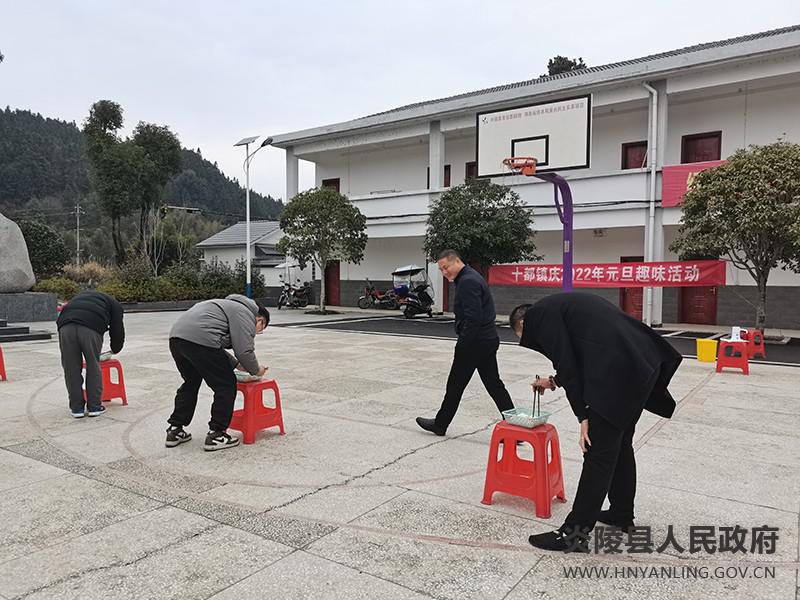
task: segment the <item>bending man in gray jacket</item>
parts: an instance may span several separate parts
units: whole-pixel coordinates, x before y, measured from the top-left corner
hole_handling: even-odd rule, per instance
[[[209,300],[198,303],[182,315],[174,324],[169,335],[170,352],[184,381],[176,393],[174,411],[168,420],[166,447],[174,447],[191,439],[191,434],[182,429],[191,422],[195,411],[200,384],[204,380],[214,393],[208,432],[203,450],[212,451],[237,446],[240,440],[226,432],[232,418],[236,394],[236,380],[234,368],[246,371],[252,375],[264,376],[267,368],[260,365],[254,351],[254,337],[266,328],[270,319],[269,311],[243,295],[233,294],[222,300]],[[232,347],[234,357],[224,350]]]

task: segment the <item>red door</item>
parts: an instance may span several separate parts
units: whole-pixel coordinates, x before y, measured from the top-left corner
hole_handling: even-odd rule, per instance
[[[327,266],[325,270],[325,299],[326,305],[333,306],[340,306],[340,265],[339,261],[332,261]]]
[[[620,306],[624,312],[641,321],[643,317],[643,304],[644,290],[640,287],[620,288]],[[637,257],[621,257],[620,261],[623,263],[628,262],[643,262],[643,257],[639,256]]]
[[[717,325],[717,287],[711,287],[703,286],[701,287],[685,287],[680,289],[679,315],[678,315],[680,323]]]

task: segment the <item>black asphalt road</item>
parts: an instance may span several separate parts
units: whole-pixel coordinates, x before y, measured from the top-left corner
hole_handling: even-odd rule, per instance
[[[343,319],[308,323],[274,325],[293,328],[316,328],[346,332],[441,339],[456,339],[452,317],[443,317],[406,319],[402,316],[390,315],[366,315]],[[793,339],[787,344],[766,344],[766,360],[754,359],[752,363],[780,364],[800,366],[800,339]],[[719,338],[723,335],[709,332],[696,332],[665,330],[658,330],[683,356],[694,358],[696,354],[696,339],[711,337]],[[517,338],[508,326],[498,326],[498,333],[502,344],[517,344]]]

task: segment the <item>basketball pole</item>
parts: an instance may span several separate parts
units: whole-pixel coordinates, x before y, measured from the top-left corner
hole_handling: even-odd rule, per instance
[[[533,157],[510,157],[503,160],[503,164],[515,174],[528,177],[532,176],[552,184],[554,191],[554,202],[562,227],[563,234],[562,253],[562,289],[566,292],[573,291],[573,209],[573,203],[571,190],[567,181],[555,172],[540,173],[536,171],[537,159]],[[561,195],[561,202],[559,198],[559,191]]]
[[[562,277],[562,289],[566,292],[573,291],[573,201],[570,187],[566,180],[556,173],[534,173],[533,176],[553,184],[554,188],[554,203],[563,228],[562,263],[563,270]],[[559,190],[561,194],[561,203],[559,200]]]

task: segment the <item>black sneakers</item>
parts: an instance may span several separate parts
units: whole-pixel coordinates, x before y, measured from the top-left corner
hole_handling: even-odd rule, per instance
[[[589,553],[588,543],[589,535],[588,529],[563,525],[558,529],[551,532],[533,535],[529,536],[529,542],[533,547],[551,551]]]
[[[203,447],[205,451],[214,451],[228,448],[238,446],[240,442],[239,438],[228,434],[227,432],[213,431],[209,431],[206,437],[205,442]]]
[[[167,434],[165,444],[166,447],[174,447],[179,445],[192,439],[191,433],[187,432],[180,426],[175,426],[171,425],[166,431]]]
[[[421,428],[425,430],[433,433],[438,436],[444,436],[446,432],[446,429],[442,429],[437,427],[435,423],[435,419],[430,419],[421,417],[417,417],[416,422]]]
[[[101,405],[101,406],[95,409],[92,409],[88,410],[86,414],[90,417],[96,417],[101,415],[106,411],[105,407]]]

